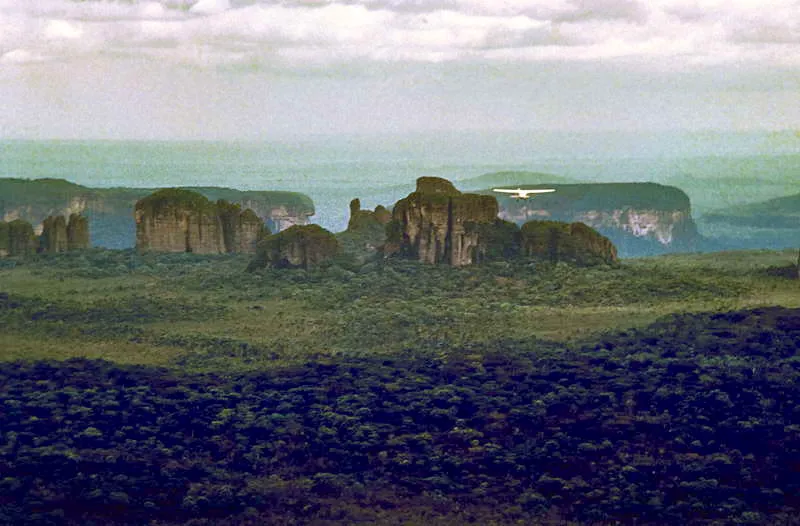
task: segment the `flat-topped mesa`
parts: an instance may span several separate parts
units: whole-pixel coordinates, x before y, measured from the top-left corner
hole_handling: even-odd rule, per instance
[[[26,221],[18,219],[8,222],[0,221],[0,257],[21,257],[30,255],[35,253],[38,245],[38,239],[31,224]]]
[[[481,229],[475,225],[491,225],[497,221],[498,205],[494,196],[461,193],[448,180],[432,177],[418,178],[416,191],[395,204],[392,214],[392,223],[387,228],[388,236],[387,245],[397,245],[400,255],[427,263],[441,263],[457,266],[470,265],[478,259],[481,248]]]
[[[282,268],[300,268],[307,269],[318,266],[336,256],[339,251],[339,244],[334,234],[315,224],[309,225],[296,225],[278,233],[267,237],[258,243],[256,255],[248,267],[250,271],[265,267]]]
[[[240,207],[223,200],[214,203],[199,193],[179,188],[160,190],[137,202],[135,206],[136,236],[136,246],[138,251],[175,252],[187,252],[206,254],[237,253],[241,252],[254,253],[257,240],[263,235],[264,226],[260,219],[250,210],[241,211]]]
[[[89,188],[59,179],[31,179],[0,178],[0,219],[7,222],[16,219],[22,219],[37,227],[49,216],[63,215],[67,217],[78,212],[87,218],[91,232],[91,242],[97,246],[109,248],[129,248],[135,246],[137,229],[134,218],[135,203],[160,189],[156,188]],[[190,187],[185,189],[200,193],[212,202],[223,200],[240,205],[243,210],[250,209],[273,231],[278,231],[295,224],[307,224],[315,212],[313,200],[301,193],[282,191],[240,190],[221,187]]]
[[[521,227],[521,251],[523,256],[538,259],[545,259],[552,262],[563,261],[585,266],[599,264],[612,264],[617,262],[617,250],[610,240],[585,224],[578,222],[569,224],[555,221],[530,221]]]
[[[560,184],[520,185],[529,188],[553,188],[555,192],[538,195],[528,200],[518,200],[502,195],[498,197],[501,209],[500,217],[521,225],[531,220],[546,220],[584,223],[608,237],[619,249],[622,256],[631,256],[690,250],[696,250],[702,241],[691,215],[691,208],[688,196],[678,188],[652,183],[587,183],[583,184]],[[485,190],[481,193],[490,194],[492,190]]]

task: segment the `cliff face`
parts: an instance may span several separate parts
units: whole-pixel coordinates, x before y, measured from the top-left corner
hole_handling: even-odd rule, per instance
[[[43,223],[42,232],[40,239],[40,251],[47,253],[53,253],[64,252],[68,250],[67,228],[67,224],[63,216],[51,216],[45,219]]]
[[[79,214],[71,214],[67,226],[67,233],[68,251],[89,249],[90,245],[89,223],[87,218]]]
[[[481,240],[480,229],[475,226],[495,224],[498,212],[497,200],[491,196],[461,193],[447,180],[429,177],[418,178],[416,191],[395,204],[392,214],[392,224],[389,228],[389,244],[395,244],[401,255],[427,263],[443,263],[455,266],[461,266],[474,263],[480,250]]]
[[[92,232],[92,241],[95,245],[110,248],[128,248],[135,246],[136,230],[134,211],[136,202],[154,193],[157,189],[123,188],[100,189],[90,188],[57,179],[47,179],[31,180],[0,178],[0,219],[7,221],[22,219],[39,226],[49,216],[80,214],[87,218]],[[212,201],[223,199],[247,209],[253,210],[260,220],[275,231],[287,228],[295,224],[307,224],[314,211],[314,205],[310,198],[303,194],[294,192],[246,191],[215,187],[187,188],[193,190]]]
[[[650,183],[609,183],[597,184],[538,185],[556,189],[554,193],[542,194],[527,200],[516,200],[503,196],[498,198],[500,205],[500,217],[521,225],[532,219],[551,220],[567,222],[581,222],[597,230],[611,240],[619,249],[621,255],[628,256],[690,250],[696,249],[701,242],[696,226],[691,216],[691,208],[688,196],[677,188]]]
[[[88,222],[86,218],[78,214],[71,214],[68,223],[63,216],[51,216],[45,219],[42,226],[42,232],[39,238],[39,251],[45,253],[56,253],[68,251],[85,249],[89,248],[89,239]]]
[[[336,256],[339,250],[339,245],[335,235],[319,226],[314,224],[303,226],[293,226],[284,231],[270,236],[259,242],[256,255],[247,269],[251,270],[267,267],[282,268],[312,268]]]
[[[242,212],[239,206],[222,201],[213,203],[200,194],[183,189],[165,189],[157,192],[137,202],[135,208],[135,219],[137,227],[137,250],[144,251],[171,252],[191,252],[201,254],[218,254],[230,252],[255,252],[255,244],[263,229],[263,225],[258,217],[250,210]]]
[[[36,252],[38,241],[37,237],[31,224],[22,220],[17,219],[9,222],[0,221],[0,257],[17,257],[30,255]]]
[[[269,231],[258,216],[250,209],[242,211],[239,205],[220,200],[217,204],[222,225],[223,241],[226,253],[255,253],[258,241],[269,235]]]
[[[611,241],[583,223],[574,223],[570,224],[553,221],[532,221],[525,224],[521,229],[521,250],[523,256],[552,261],[566,261],[581,265],[589,265],[605,263],[610,264],[617,261],[617,251]]]

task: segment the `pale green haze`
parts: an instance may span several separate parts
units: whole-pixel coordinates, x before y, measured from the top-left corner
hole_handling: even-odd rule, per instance
[[[441,176],[459,182],[487,173],[502,171],[541,172],[582,181],[652,181],[677,186],[690,194],[696,218],[709,210],[742,203],[749,203],[800,192],[800,139],[793,133],[510,133],[470,133],[323,137],[267,142],[126,142],[104,141],[7,141],[0,143],[0,177],[41,178],[61,178],[87,186],[100,187],[122,186],[145,187],[193,185],[226,186],[241,189],[287,190],[304,192],[313,198],[317,211],[315,221],[338,232],[346,227],[349,200],[359,196],[365,206],[389,205],[412,190],[415,179],[423,175]]]

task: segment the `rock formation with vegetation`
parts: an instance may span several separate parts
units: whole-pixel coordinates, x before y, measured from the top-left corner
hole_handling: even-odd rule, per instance
[[[89,237],[88,222],[86,218],[78,214],[71,214],[68,223],[62,215],[54,216],[50,216],[43,221],[42,228],[42,232],[39,238],[39,251],[43,253],[58,253],[70,250],[80,250],[89,248]]]
[[[67,236],[68,250],[84,250],[90,248],[90,243],[89,222],[87,218],[79,214],[71,214],[67,226]]]
[[[360,200],[356,198],[350,202],[350,215],[347,230],[337,235],[342,251],[361,263],[374,256],[383,248],[386,240],[386,225],[391,219],[391,212],[381,205],[376,206],[374,211],[362,210]]]
[[[57,253],[67,251],[68,247],[67,230],[67,224],[63,215],[51,216],[45,219],[42,226],[42,232],[40,238],[40,242],[39,251],[45,253]]]
[[[611,241],[583,223],[577,222],[571,224],[553,221],[530,221],[521,227],[521,251],[523,256],[549,260],[553,262],[562,261],[571,262],[582,266],[603,263],[610,264],[617,261],[617,251]]]
[[[250,263],[248,270],[268,267],[279,268],[300,268],[307,269],[318,266],[336,256],[339,251],[339,244],[334,234],[315,224],[302,226],[297,225],[270,236],[259,242],[255,258]]]
[[[8,221],[22,219],[38,226],[49,216],[63,215],[67,217],[74,213],[79,213],[87,219],[92,235],[92,243],[96,246],[110,248],[132,248],[136,242],[136,225],[134,221],[134,210],[136,202],[157,191],[157,188],[90,188],[60,179],[40,179],[32,180],[12,178],[0,178],[0,220]],[[314,202],[306,195],[298,192],[276,191],[245,191],[220,187],[189,187],[185,189],[199,193],[211,201],[223,200],[240,205],[243,210],[250,209],[273,231],[279,231],[295,224],[306,224],[315,213]]]
[[[228,202],[220,199],[217,204],[222,225],[224,247],[227,253],[255,253],[258,242],[270,234],[268,229],[257,215],[250,209],[242,210],[240,205]]]
[[[698,234],[692,215],[689,197],[681,190],[675,187],[651,183],[543,184],[519,184],[524,188],[555,188],[555,192],[536,196],[526,200],[517,200],[507,196],[497,196],[500,208],[499,217],[522,225],[531,220],[543,220],[584,223],[610,239],[619,249],[621,254],[627,256],[698,250],[706,241]],[[489,188],[480,193],[496,195]]]
[[[213,203],[199,193],[184,189],[176,188],[161,190],[136,203],[135,214],[137,229],[137,251],[174,252],[189,252],[203,254],[237,253],[241,252],[250,253],[255,252],[255,245],[264,232],[263,222],[250,210],[241,211],[241,207],[223,200]]]
[[[38,245],[38,239],[31,224],[19,219],[8,222],[4,222],[0,221],[0,257],[17,257],[30,255],[35,253]]]
[[[428,263],[443,263],[455,266],[469,265],[477,260],[481,244],[480,225],[493,225],[497,219],[498,207],[496,199],[492,196],[460,193],[448,180],[432,177],[422,177],[417,180],[417,190],[395,204],[392,215],[392,221],[387,227],[387,244],[395,247],[402,256]]]

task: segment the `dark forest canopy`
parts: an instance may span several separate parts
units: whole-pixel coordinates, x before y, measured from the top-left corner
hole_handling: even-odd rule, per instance
[[[0,524],[279,524],[405,523],[450,518],[454,523],[637,522],[642,524],[733,523],[741,524],[792,523],[800,511],[800,359],[800,309],[766,308],[715,314],[672,316],[641,330],[611,333],[595,341],[564,347],[527,340],[498,341],[490,347],[452,348],[393,357],[318,360],[265,372],[222,377],[214,374],[188,375],[168,369],[117,366],[101,361],[7,363],[0,365],[0,467]]]

